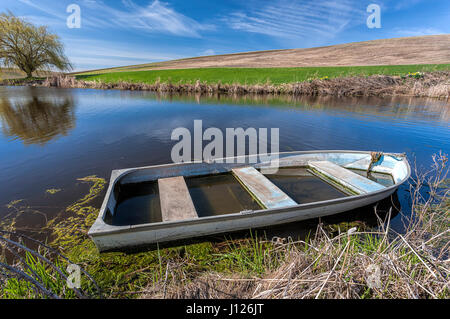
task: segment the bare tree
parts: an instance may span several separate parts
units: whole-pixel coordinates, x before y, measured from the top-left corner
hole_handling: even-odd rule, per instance
[[[64,47],[58,36],[49,32],[46,26],[37,27],[23,19],[15,16],[10,12],[0,14],[0,65],[7,67],[17,67],[27,74],[27,78],[31,78],[34,71],[43,70],[49,70],[52,68],[56,68],[62,71],[71,70],[72,66],[64,53]]]

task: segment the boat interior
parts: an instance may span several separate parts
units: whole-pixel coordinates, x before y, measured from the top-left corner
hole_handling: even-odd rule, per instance
[[[409,175],[409,166],[405,164],[406,158],[397,154],[379,154],[375,157],[373,152],[337,152],[301,152],[284,154],[280,153],[277,159],[263,160],[246,156],[244,163],[223,159],[210,162],[177,164],[116,171],[103,219],[106,224],[114,226],[136,225],[186,220],[266,209],[275,209],[336,199],[344,197],[362,195],[384,190],[404,180]]]

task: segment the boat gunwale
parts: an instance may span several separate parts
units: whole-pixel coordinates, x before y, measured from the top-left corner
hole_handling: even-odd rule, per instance
[[[396,189],[410,178],[411,174],[411,168],[405,155],[396,153],[382,153],[385,155],[393,157],[401,157],[407,169],[406,175],[402,180],[392,185],[379,190],[365,194],[354,195],[321,201],[314,202],[279,208],[254,210],[214,216],[208,216],[200,218],[177,221],[170,221],[132,225],[118,226],[107,224],[104,220],[105,215],[109,201],[115,186],[124,176],[141,170],[153,168],[163,168],[179,166],[189,164],[213,164],[219,160],[225,161],[229,159],[247,158],[251,156],[262,156],[270,154],[256,154],[241,156],[216,159],[210,162],[201,161],[197,161],[156,165],[141,167],[122,169],[112,171],[109,186],[97,218],[88,233],[89,236],[93,237],[124,233],[132,231],[134,232],[141,231],[155,230],[163,228],[172,228],[182,226],[224,221],[246,217],[250,215],[264,216],[270,214],[278,214],[293,211],[345,203],[351,201],[367,198],[374,197],[382,193],[393,193]],[[311,151],[301,151],[283,152],[275,153],[279,155],[285,155],[285,157],[308,154],[338,153],[349,154],[365,154],[370,155],[372,151],[332,150],[315,150]],[[243,166],[248,166],[248,163],[235,163],[236,167]],[[254,163],[251,165],[257,165],[263,163]]]

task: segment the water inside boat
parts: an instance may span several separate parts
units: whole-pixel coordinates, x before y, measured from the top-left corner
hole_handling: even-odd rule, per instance
[[[392,176],[388,174],[387,174],[372,172],[371,171],[369,175],[368,176],[366,171],[362,170],[354,169],[348,169],[351,171],[357,174],[367,178],[377,183],[386,187],[388,187],[394,185],[395,183]]]
[[[199,218],[204,217],[231,214],[249,210],[258,210],[263,208],[231,173],[204,176],[186,177],[185,181]],[[114,216],[108,215],[105,220],[107,224],[116,226],[135,225],[163,222],[159,190],[157,181],[121,184],[119,193]],[[345,197],[348,195],[312,174],[304,167],[290,167],[288,168],[280,168],[276,173],[266,174],[262,171],[263,175],[289,197],[297,203],[302,204]],[[394,185],[391,175],[373,173],[368,177],[374,181],[386,186]],[[365,177],[365,172],[357,170],[351,170]]]
[[[186,178],[186,182],[193,202],[199,217],[214,216],[235,213],[247,210],[257,210],[261,208],[248,192],[244,189],[232,174],[220,174],[210,176]]]
[[[274,174],[264,174],[268,179],[297,203],[302,204],[333,199],[344,197],[347,195],[308,172],[306,168],[299,167],[297,168],[281,168]]]
[[[109,215],[105,220],[108,224],[116,226],[134,225],[160,222],[162,221],[161,210],[159,195],[158,183],[153,181],[154,182],[136,183],[126,184],[120,185],[120,191],[118,195],[118,200],[114,216]]]

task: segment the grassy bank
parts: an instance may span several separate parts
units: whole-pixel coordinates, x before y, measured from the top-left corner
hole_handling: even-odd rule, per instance
[[[176,83],[164,83],[157,81],[153,84],[126,82],[105,82],[97,80],[78,80],[73,77],[65,76],[50,77],[45,79],[26,80],[6,81],[0,84],[7,85],[21,85],[51,87],[68,88],[112,89],[138,91],[148,91],[172,94],[227,94],[232,96],[249,94],[254,95],[268,95],[277,96],[281,95],[304,96],[336,96],[341,97],[345,96],[370,97],[402,96],[429,97],[446,99],[450,98],[450,86],[448,82],[450,71],[436,71],[427,73],[410,73],[401,76],[379,75],[330,78],[327,77],[303,82],[285,83],[278,85],[268,83],[251,85],[241,84],[210,84],[197,80],[194,84]]]
[[[327,79],[343,77],[381,75],[401,76],[410,73],[422,72],[445,71],[450,70],[450,64],[430,64],[428,65],[406,65],[372,66],[330,67],[274,68],[203,68],[187,69],[140,71],[126,72],[117,72],[97,74],[93,73],[87,74],[76,75],[76,79],[90,81],[100,81],[106,83],[113,83],[122,82],[152,84],[156,83],[193,84],[197,81],[208,84],[238,84],[245,85],[268,84],[278,85],[290,83],[302,82],[317,79]]]
[[[432,171],[419,175],[412,183],[411,193],[414,217],[408,221],[406,233],[397,234],[390,227],[390,213],[382,214],[376,210],[380,218],[378,227],[372,228],[359,224],[326,225],[321,223],[304,239],[280,238],[266,238],[263,234],[253,231],[248,236],[234,239],[230,237],[217,241],[209,240],[166,248],[157,246],[154,250],[132,253],[114,252],[99,254],[91,240],[87,236],[87,231],[98,214],[98,208],[91,206],[92,201],[103,194],[106,183],[104,179],[91,176],[79,180],[92,186],[88,194],[68,207],[61,216],[48,223],[48,230],[52,231],[51,246],[87,271],[92,277],[82,276],[82,295],[94,298],[100,297],[96,284],[101,288],[101,297],[112,298],[342,298],[449,298],[449,272],[448,261],[450,201],[448,183],[448,159],[444,156],[437,156]],[[25,261],[15,257],[14,268],[29,277],[21,277],[10,269],[0,267],[0,298],[80,297],[72,290],[66,288],[64,278],[69,261],[42,246],[37,250],[61,270],[60,274],[46,262],[27,254]],[[13,246],[6,240],[12,240],[15,236],[1,231],[0,238],[4,253]],[[39,290],[30,278],[42,286]]]
[[[430,65],[373,66],[355,67],[282,68],[215,68],[122,72],[86,75],[68,76],[61,75],[45,78],[7,80],[1,81],[0,85],[21,85],[68,88],[81,88],[149,91],[175,94],[220,94],[237,95],[252,94],[257,95],[332,96],[405,96],[442,98],[450,98],[450,86],[448,82],[450,77],[450,64]]]

